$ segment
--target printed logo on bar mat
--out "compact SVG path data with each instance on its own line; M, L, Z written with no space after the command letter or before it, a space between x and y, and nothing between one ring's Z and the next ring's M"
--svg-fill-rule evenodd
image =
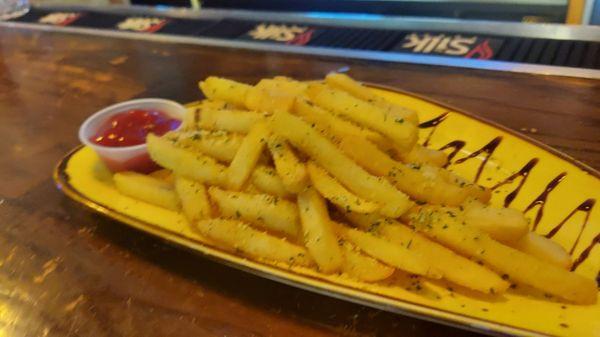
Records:
M394 50L398 51L425 54L431 54L451 56L461 56L466 58L491 59L500 48L503 42L502 39L486 37L443 34L417 33L413 32L406 35L404 39Z
M81 17L83 13L73 12L56 12L54 13L50 13L41 17L38 21L39 23L60 26L66 26L72 23Z
M120 22L116 25L119 30L126 30L138 32L142 32L153 33L158 31L166 25L170 21L164 18L150 17L130 17Z
M293 45L305 45L313 39L317 30L313 27L293 25L266 23L261 23L256 25L253 29L240 37L241 39L259 41L272 42Z

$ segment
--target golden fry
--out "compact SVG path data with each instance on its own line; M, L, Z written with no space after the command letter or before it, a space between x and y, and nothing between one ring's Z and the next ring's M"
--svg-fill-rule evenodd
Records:
M438 167L442 167L446 164L448 160L447 156L444 152L437 150L427 148L420 145L416 144L410 152L406 153L398 152L401 160L406 163L410 163L427 164Z
M352 224L362 230L366 231L370 231L376 228L382 221L386 219L384 216L378 213L363 214L347 210L338 206L337 208L338 212Z
M332 177L324 170L313 163L308 163L307 167L313 185L318 192L333 203L343 208L343 209L360 213L372 213L378 210L381 207L376 203L365 200L353 194L349 191Z
M244 223L238 220L219 219L217 218L197 222L195 227L204 235L220 244L230 247L245 254L255 258L284 262L291 265L312 266L314 263L305 248L291 243L284 239L276 237L262 231L255 229Z
M392 116L402 118L414 124L418 124L418 117L415 111L407 108L396 105L375 94L368 88L344 74L336 73L331 73L325 77L326 83L331 86L345 91L354 96L370 103L382 109Z
M252 87L252 86L242 83L218 77L211 76L198 83L201 90L208 99L213 100L225 101L225 102L233 104L240 107L244 107L245 100L247 93Z
M192 105L188 105L182 123L178 130L193 130L197 129L200 121L200 116L203 110L213 110L228 109L233 108L233 106L223 101L213 101L205 99Z
M263 79L255 86L248 90L245 102L246 107L251 110L268 112L283 111L289 112L292 108L295 98L303 92L307 85L304 83L286 79L279 78L277 79Z
M210 110L206 109L200 115L200 119L198 126L203 129L212 130L219 130L242 133L248 133L254 125L265 119L265 115L257 112L238 110L228 110L224 109L218 110Z
M306 153L350 190L359 196L368 200L374 201L382 205L381 213L391 217L398 217L411 207L412 203L406 195L396 189L385 180L369 174L346 156L329 141L298 117L282 112L277 112L272 117L272 130L289 141L297 148Z
M450 248L462 254L482 261L504 275L505 278L532 286L549 294L554 295L578 304L592 304L596 302L597 294L596 285L594 281L541 260L493 240L490 236L474 227L465 224L463 219L455 213L455 209L431 206L421 208L411 215L410 224L419 231Z
M552 240L530 231L519 240L508 244L518 250L564 269L568 270L571 266L572 262L571 257L565 249L560 245Z
M252 224L274 232L282 233L292 238L297 238L300 231L300 223L297 206L292 202L277 198L279 197L263 194L253 194L240 192L226 191L216 187L209 187L209 194L214 203L217 205L223 217L243 220Z
M153 134L148 134L147 139L147 146L150 157L161 166L171 170L176 174L184 177L213 185L220 186L224 184L226 176L225 166L218 163L210 157L184 149L178 147L169 139L156 136Z
M347 135L351 135L371 140L375 142L384 142L385 140L383 136L376 132L352 123L340 118L329 112L317 106L305 97L298 97L295 102L293 111L309 123L314 124L327 131L334 131L338 134Z
M400 117L388 116L384 111L373 105L352 96L346 92L334 89L321 84L311 84L306 91L311 100L320 106L346 118L379 132L393 141L396 146L403 152L409 152L416 143L418 136L418 129L414 124L406 121Z
M264 148L266 142L270 135L270 132L265 123L259 123L254 126L243 140L236 154L227 170L227 186L232 189L239 190L245 183L254 169Z
M344 262L342 266L342 270L349 275L362 281L369 282L374 282L386 279L394 273L394 268L384 264L369 256L363 254L353 245L346 241L344 241L340 244L344 253Z
M452 184L447 183L439 173L440 169L432 166L415 164L407 165L395 161L367 140L356 137L347 136L341 138L339 144L340 149L347 155L368 171L377 175L387 177L390 182L400 190L406 193L418 201L436 204L441 204L457 206L463 203L469 195L469 191Z
M210 218L212 214L210 203L207 196L205 186L201 183L182 177L176 177L175 182L175 190L181 202L183 212L191 223L204 219Z
M408 248L391 242L383 238L376 236L369 232L365 232L338 224L337 223L336 229L341 236L355 245L367 254L389 265L414 274L426 276L431 278L438 279L442 277L442 272L436 268L419 253Z
M391 220L387 220L377 227L379 233L392 242L405 246L417 252L430 262L443 273L443 278L458 285L474 290L486 293L495 294L504 292L510 285L495 273L486 268L455 253L449 249L428 239L422 235L395 221Z
M276 170L287 190L293 193L298 193L305 189L308 183L308 174L305 165L301 163L292 149L285 139L278 136L271 136L268 142L268 147L273 159Z
M294 196L285 187L281 179L274 168L262 165L258 165L253 172L250 179L252 183L256 188L265 193L281 197L288 198Z
M514 209L506 208L499 208L490 206L477 202L468 203L464 213L464 218L466 223L481 230L489 235L494 239L507 244L511 243L515 243L521 240L529 231L529 225L522 212Z
M316 262L320 270L326 273L331 273L340 270L344 262L344 255L338 243L338 239L331 223L324 199L314 189L310 188L298 194L297 204L300 214L304 243L312 257Z
M224 131L194 130L196 131L178 132L172 132L165 135L165 137L174 140L176 145L180 147L192 149L195 151L203 153L220 161L228 163L232 161L242 142L244 136Z
M113 175L113 179L116 187L120 193L145 202L176 211L180 209L180 203L171 183L149 176L132 172L120 172Z

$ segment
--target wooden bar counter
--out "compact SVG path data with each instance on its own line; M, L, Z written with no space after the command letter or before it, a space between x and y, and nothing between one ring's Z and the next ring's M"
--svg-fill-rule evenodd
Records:
M284 75L302 79L320 78L329 72L348 67L351 75L359 80L388 85L431 97L500 123L558 149L595 168L600 169L600 81L571 78L306 56L42 31L17 28L0 28L0 207L0 336L253 336L470 336L474 333L404 316L388 313L316 294L260 278L216 263L86 210L57 190L51 177L53 167L69 150L78 145L77 132L79 126L88 115L109 104L138 97L162 97L187 102L202 98L196 83L210 74L252 83L265 76Z

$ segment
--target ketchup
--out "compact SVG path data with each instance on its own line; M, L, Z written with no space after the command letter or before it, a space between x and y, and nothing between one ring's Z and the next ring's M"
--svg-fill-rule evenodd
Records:
M102 124L94 135L89 140L102 146L113 147L123 147L137 145L145 143L146 136L150 133L160 136L179 127L182 121L167 116L164 112L153 110L133 109L116 114Z

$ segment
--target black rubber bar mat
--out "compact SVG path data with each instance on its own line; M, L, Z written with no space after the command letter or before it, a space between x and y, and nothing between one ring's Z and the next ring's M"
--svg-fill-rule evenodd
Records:
M337 27L273 21L269 22L235 19L183 19L148 15L112 14L90 11L49 10L33 8L30 12L14 21L47 25L130 31L148 34L157 33L171 35L190 36L228 40L239 40L310 47L319 47L397 53L403 53L503 61L536 64L554 65L578 68L600 69L600 42L568 41L462 33L431 31L405 31L347 27Z

